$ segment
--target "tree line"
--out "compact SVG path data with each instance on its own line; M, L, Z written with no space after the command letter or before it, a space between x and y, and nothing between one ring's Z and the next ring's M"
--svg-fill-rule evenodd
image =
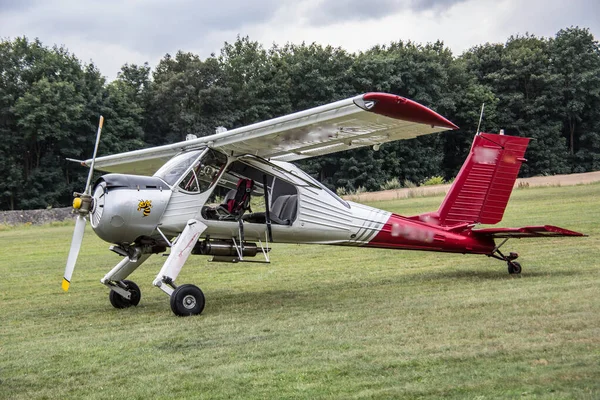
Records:
M65 158L84 159L91 157L98 118L102 113L106 121L98 154L103 155L180 141L190 132L199 136L213 134L217 125L230 129L371 91L383 91L405 96L434 109L458 125L462 129L383 145L378 152L365 148L300 161L301 167L331 188L378 190L388 180L419 182L436 175L450 180L461 166L478 125L481 105L486 104L481 130L533 137L521 175L526 176L600 170L600 46L588 29L575 27L560 30L554 37L510 36L505 44L485 44L474 47L457 57L440 41L423 45L404 40L376 46L363 52L350 53L341 48L311 44L289 44L268 49L244 36L224 45L219 54L202 59L196 54L181 51L163 57L153 71L148 65L124 64L115 80L108 83L94 63L85 64L63 47L46 47L39 41L22 37L0 41L0 209L30 209L70 205L73 191L82 191L88 171Z

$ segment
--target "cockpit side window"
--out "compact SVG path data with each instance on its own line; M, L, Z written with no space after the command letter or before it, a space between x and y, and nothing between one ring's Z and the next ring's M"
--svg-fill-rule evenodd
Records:
M341 198L335 193L333 192L324 185L319 182L311 176L305 172L300 170L299 172L300 172L304 175L305 179L309 180L315 184L316 185L320 187L327 193L347 208L351 208L350 204Z

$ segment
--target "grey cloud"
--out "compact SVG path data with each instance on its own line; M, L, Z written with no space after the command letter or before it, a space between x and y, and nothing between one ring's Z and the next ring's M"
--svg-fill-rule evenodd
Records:
M258 24L267 22L277 10L278 0L261 0L250 2L242 0L228 0L216 2L185 0L169 1L153 1L139 2L132 0L112 1L60 2L45 2L27 15L27 24L34 27L35 34L43 39L47 33L64 37L75 36L81 39L98 42L115 43L139 52L156 55L188 48L202 42L205 37L215 32L241 29L244 25Z
M595 36L596 40L600 39L600 2L596 0L571 0L567 7L561 0L554 0L552 1L546 1L543 9L536 9L535 12L515 12L512 17L508 20L504 26L507 34L506 36L518 34L532 33L537 36L554 37L559 30L575 26L582 28L589 28L591 33Z
M0 13L8 11L20 11L29 9L38 4L40 0L0 0Z
M310 13L307 17L312 25L325 25L337 22L360 21L376 19L382 18L399 12L403 10L424 11L432 9L439 10L457 3L463 2L467 0L374 0L370 1L364 0L355 0L331 1L324 0L316 6L311 9Z
M361 20L376 19L394 13L403 7L405 0L375 0L371 1L357 0L347 0L343 1L326 1L322 2L311 10L311 15L309 18L312 24L317 25L328 24L332 22L338 22L361 19Z
M466 1L467 0L412 0L409 4L409 8L415 11L419 11L434 10L438 11L452 6L452 5Z

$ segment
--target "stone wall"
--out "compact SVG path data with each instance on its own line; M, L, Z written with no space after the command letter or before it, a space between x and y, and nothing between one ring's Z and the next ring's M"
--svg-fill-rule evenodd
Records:
M64 208L59 208L36 210L26 210L4 211L0 211L0 224L14 225L30 223L37 225L57 221L62 221L76 218L74 214L71 213L72 207L68 207Z

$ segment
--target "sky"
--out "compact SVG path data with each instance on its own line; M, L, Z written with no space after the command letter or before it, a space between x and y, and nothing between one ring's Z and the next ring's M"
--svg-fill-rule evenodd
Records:
M385 44L400 40L424 43L442 40L457 56L474 46L486 43L503 43L512 35L529 33L538 36L552 37L560 30L571 26L588 27L596 39L600 39L600 0L292 0L6 0L0 0L0 38L11 39L18 36L37 37L47 46L63 45L85 63L92 61L109 80L114 79L123 64L142 64L146 61L153 68L166 53L174 54L179 50L193 52L204 58L219 52L225 42L234 42L239 34L261 43L267 48L288 43L316 43L341 47L351 52L363 51L377 44Z

